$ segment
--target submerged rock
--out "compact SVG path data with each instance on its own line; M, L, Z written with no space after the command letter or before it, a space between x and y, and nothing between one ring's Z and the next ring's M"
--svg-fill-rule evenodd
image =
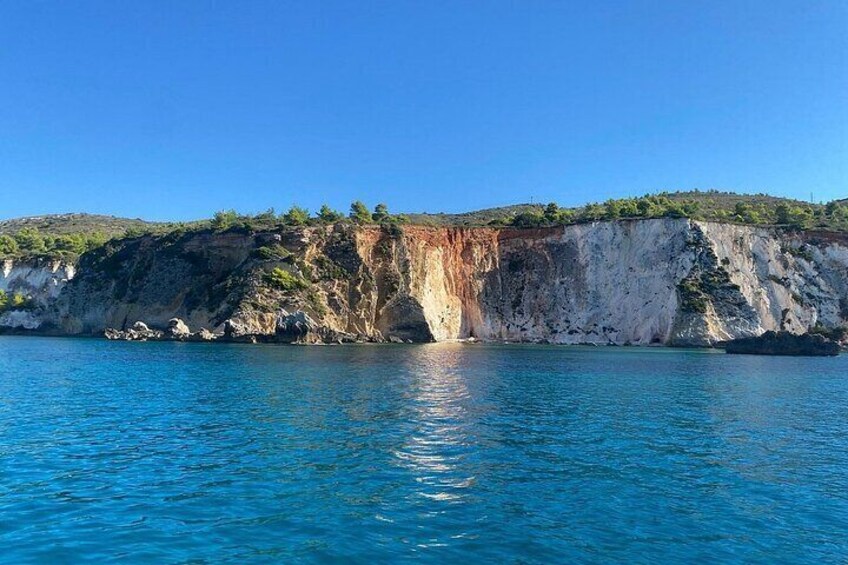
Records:
M725 349L727 353L736 354L748 354L798 356L835 356L839 354L840 348L839 344L820 335L807 333L799 335L784 331L778 332L768 331L760 336L732 340L725 343Z

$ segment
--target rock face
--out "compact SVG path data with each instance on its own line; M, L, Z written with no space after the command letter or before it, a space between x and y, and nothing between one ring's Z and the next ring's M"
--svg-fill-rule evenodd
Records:
M840 348L839 344L822 336L807 333L799 335L784 331L778 332L768 331L760 336L736 339L725 343L726 352L732 354L754 354L780 356L835 356L839 354Z
M62 290L75 275L75 267L62 261L50 261L40 260L24 263L4 259L0 264L0 290L9 294L19 293L28 297L31 303L27 309L8 311L0 314L0 329L35 330L40 327L45 316L45 310L54 303Z
M787 234L771 229L673 219L602 222L547 229L405 227L397 229L343 225L286 229L271 233L201 232L124 240L83 256L74 278L64 284L32 321L40 331L93 335L109 327L125 330L133 320L144 320L153 327L166 329L175 317L189 327L206 327L233 341L274 341L290 343L333 343L355 341L437 341L463 339L564 343L707 346L730 339L759 335L770 329L801 333L816 325L834 328L848 323L848 238L835 234ZM267 276L274 269L284 272L283 278ZM170 331L183 337L187 328L178 327Z

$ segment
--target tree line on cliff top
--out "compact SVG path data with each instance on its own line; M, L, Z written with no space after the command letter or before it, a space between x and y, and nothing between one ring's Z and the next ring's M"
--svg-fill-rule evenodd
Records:
M12 234L0 234L0 259L24 257L39 257L61 259L74 259L86 252L101 246L111 238L102 232L76 233L57 235L43 233L36 227L25 227Z
M325 205L313 216L304 208L294 206L279 216L272 209L258 215L242 215L232 210L216 213L210 223L211 229L222 230L233 228L260 229L280 224L288 226L310 226L349 222L357 224L401 225L406 224L440 226L456 225L531 228L625 219L688 218L700 220L737 223L747 225L777 226L797 230L817 228L848 232L848 202L833 201L825 205L817 205L763 195L743 196L713 191L695 192L685 193L660 193L631 198L611 199L601 203L592 203L579 207L562 207L554 202L544 205L525 205L454 215L432 214L390 214L386 204L378 204L371 212L362 201L353 201L347 216Z
M848 204L836 201L823 205L814 205L762 195L746 198L711 198L711 192L693 194L698 198L676 198L674 194L665 193L634 198L610 199L603 203L594 203L578 208L563 208L553 203L517 214L509 221L509 225L517 227L542 227L607 220L659 218L688 218L700 220L737 223L747 225L777 226L798 230L819 228L842 231L848 230ZM720 193L712 193L721 196L730 196Z
M17 223L14 229L0 229L0 259L41 257L71 260L113 238L153 235L178 235L184 232L203 230L223 231L230 230L262 231L289 226L316 226L343 223L362 225L381 225L394 231L400 230L404 224L432 226L478 226L536 228L602 221L654 218L687 218L752 225L775 226L793 230L814 229L848 231L848 200L834 201L827 204L815 204L764 195L744 195L712 191L692 191L681 193L661 193L632 198L613 199L577 207L561 207L557 203L520 205L459 214L391 214L386 204L377 204L372 210L361 201L354 201L346 214L324 205L314 214L296 204L280 215L273 208L257 214L241 214L233 210L219 211L209 220L180 223L147 223L137 220L91 216L88 225L83 214L8 221ZM119 221L125 221L128 227L121 233L117 228Z
M269 230L285 226L304 226L327 225L343 222L349 222L361 225L370 224L384 225L391 229L409 221L404 215L390 214L386 204L377 204L371 212L361 200L351 203L349 214L345 215L325 205L313 216L305 208L294 206L284 213L278 215L273 208L258 214L241 214L233 210L218 211L210 220L180 223L130 225L123 233L110 235L99 230L60 234L44 233L36 226L26 225L11 233L0 233L0 259L34 258L74 260L85 252L99 247L111 239L125 237L140 237L146 235L162 235L209 229L219 232L234 229L249 231Z
M209 224L213 230L220 231L236 228L254 230L272 228L280 225L287 226L304 226L327 225L343 222L350 222L361 225L370 224L400 224L408 222L408 218L403 215L390 214L387 205L382 203L375 206L372 213L362 201L354 201L351 205L347 216L325 204L313 216L307 209L294 205L285 213L277 214L273 208L255 215L248 215L240 214L234 210L219 211L214 215Z

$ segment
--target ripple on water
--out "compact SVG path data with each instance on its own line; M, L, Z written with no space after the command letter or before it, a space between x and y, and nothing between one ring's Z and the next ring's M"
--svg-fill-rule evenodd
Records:
M848 558L848 429L843 415L848 404L847 359L799 359L741 358L694 351L550 347L438 345L395 347L301 348L158 343L136 344L64 339L0 338L0 561L12 563L116 560L164 562L373 561L484 559L527 562L692 560L838 562Z

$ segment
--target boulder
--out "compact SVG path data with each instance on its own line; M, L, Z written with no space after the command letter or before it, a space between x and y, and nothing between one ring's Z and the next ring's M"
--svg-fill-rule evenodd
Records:
M779 332L768 331L760 336L736 339L724 343L726 352L732 354L749 354L791 356L835 356L839 354L840 348L839 344L821 335L806 333L801 335L783 331Z
M191 335L191 331L184 321L178 318L173 318L169 320L167 329L165 331L165 335L170 338L179 340L186 339Z
M137 320L128 330L124 331L118 330L114 328L107 328L104 332L104 336L108 339L113 340L136 341L158 340L163 338L163 332L151 329L143 322Z
M200 342L206 342L213 341L218 338L214 333L202 327L198 332L193 333L187 338L189 341Z
M252 333L247 324L240 320L235 318L229 318L224 323L224 338L231 341L251 341Z
M132 331L140 333L145 333L151 331L149 327L145 323L141 321L136 321L131 327L129 331Z
M290 313L285 310L280 310L276 320L275 337L281 341L293 343L316 342L323 341L319 325L307 314L300 310Z
M109 340L119 340L124 339L124 332L121 331L114 328L106 328L104 332L104 337Z

